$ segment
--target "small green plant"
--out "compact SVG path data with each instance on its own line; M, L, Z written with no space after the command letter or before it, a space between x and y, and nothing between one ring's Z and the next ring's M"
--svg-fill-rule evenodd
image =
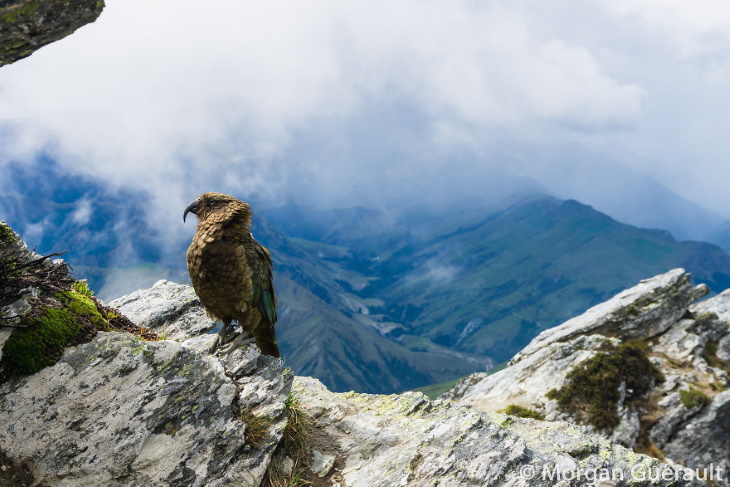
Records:
M510 404L505 409L500 411L508 415L517 417L533 419L542 420L544 419L544 415L532 409L521 406L520 405Z
M707 395L700 391L690 387L688 390L680 390L680 399L683 405L688 409L701 408L708 404L711 400Z
M86 280L76 280L72 286L73 290L82 295L88 297L92 297L94 293L90 288Z
M16 240L15 235L9 226L1 222L0 223L0 245L5 246L15 242Z
M651 362L646 355L648 348L646 344L638 340L630 340L621 344L612 351L599 353L575 367L567 376L568 383L560 389L553 389L546 394L547 398L556 400L560 410L571 415L580 422L589 424L598 430L611 431L621 422L617 412L621 383L625 385L627 404L637 406L656 383L664 380L663 375Z

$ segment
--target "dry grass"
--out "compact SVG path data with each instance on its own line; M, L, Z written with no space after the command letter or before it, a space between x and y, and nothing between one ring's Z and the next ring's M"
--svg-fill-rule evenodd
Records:
M311 454L308 442L311 421L302 410L299 397L291 392L285 402L288 419L287 424L284 430L280 446L274 454L271 463L262 483L263 487L301 487L313 485L314 476L310 469Z

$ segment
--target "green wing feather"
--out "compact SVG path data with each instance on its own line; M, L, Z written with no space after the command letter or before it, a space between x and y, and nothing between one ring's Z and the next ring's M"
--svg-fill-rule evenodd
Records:
M275 296L272 290L265 290L262 295L262 298L260 302L260 309L267 318L269 322L273 324L277 321L277 312L276 310L277 304Z
M253 282L255 301L259 309L266 318L268 322L272 325L277 321L277 302L273 287L272 264L269 252L265 247L258 245L256 247L261 258L260 263L264 265L258 265L255 274L254 284Z

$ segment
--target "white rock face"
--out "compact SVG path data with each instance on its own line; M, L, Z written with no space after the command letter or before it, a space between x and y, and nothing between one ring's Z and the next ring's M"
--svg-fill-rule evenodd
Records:
M213 331L216 323L206 316L199 299L191 286L179 284L165 280L160 280L149 289L139 290L117 299L109 303L111 307L119 309L122 313L139 326L149 328L171 340L183 341Z
M673 468L654 459L633 452L599 437L586 435L572 425L562 422L551 422L512 418L496 413L492 414L482 413L470 407L457 406L444 401L429 401L423 394L414 392L388 396L351 393L331 393L317 379L297 377L293 389L299 396L306 412L314 421L309 437L324 451L318 455L334 458L334 470L324 477L331 485L367 487L377 486L508 486L589 485L587 481L571 483L571 475L611 474L616 483L606 485L639 485L640 476L650 471L665 479L675 479L678 474ZM658 480L650 485L674 485L666 480ZM679 484L689 485L694 483L680 480Z
M718 393L730 385L728 364L723 362L730 353L730 291L702 302L694 303L708 291L704 285L693 287L689 275L680 268L649 279L555 328L544 331L515 356L508 367L491 375L475 374L442 396L461 405L469 405L483 411L494 412L513 404L537 410L549 420L573 420L558 409L557 403L545 396L550 389L563 387L569 372L583 362L599 353L606 343L617 344L636 337L650 346L649 358L663 373L665 378L640 405L625 404L622 399L616 406L621 422L613 431L595 432L586 425L585 431L597 433L626 446L636 447L645 433L655 448L672 460L692 468L709 469L717 466L727 473L716 485L730 485L730 398L727 391ZM699 390L710 403L689 408L682 402L680 391Z

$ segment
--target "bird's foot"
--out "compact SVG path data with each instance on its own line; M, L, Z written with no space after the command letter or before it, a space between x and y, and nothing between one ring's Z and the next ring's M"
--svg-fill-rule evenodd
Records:
M213 354L214 353L215 353L218 348L218 347L222 340L221 339L220 335L216 335L215 339L212 345L209 350L209 353Z
M212 345L209 350L209 353L213 354L218 348L221 345L232 338L233 325L230 323L223 323L222 327L218 332Z
M226 343L220 343L224 341L219 338L216 343L216 349L211 350L220 355L226 355L238 348L245 345L255 343L255 338L250 334L245 332L241 332L232 337L232 339Z

